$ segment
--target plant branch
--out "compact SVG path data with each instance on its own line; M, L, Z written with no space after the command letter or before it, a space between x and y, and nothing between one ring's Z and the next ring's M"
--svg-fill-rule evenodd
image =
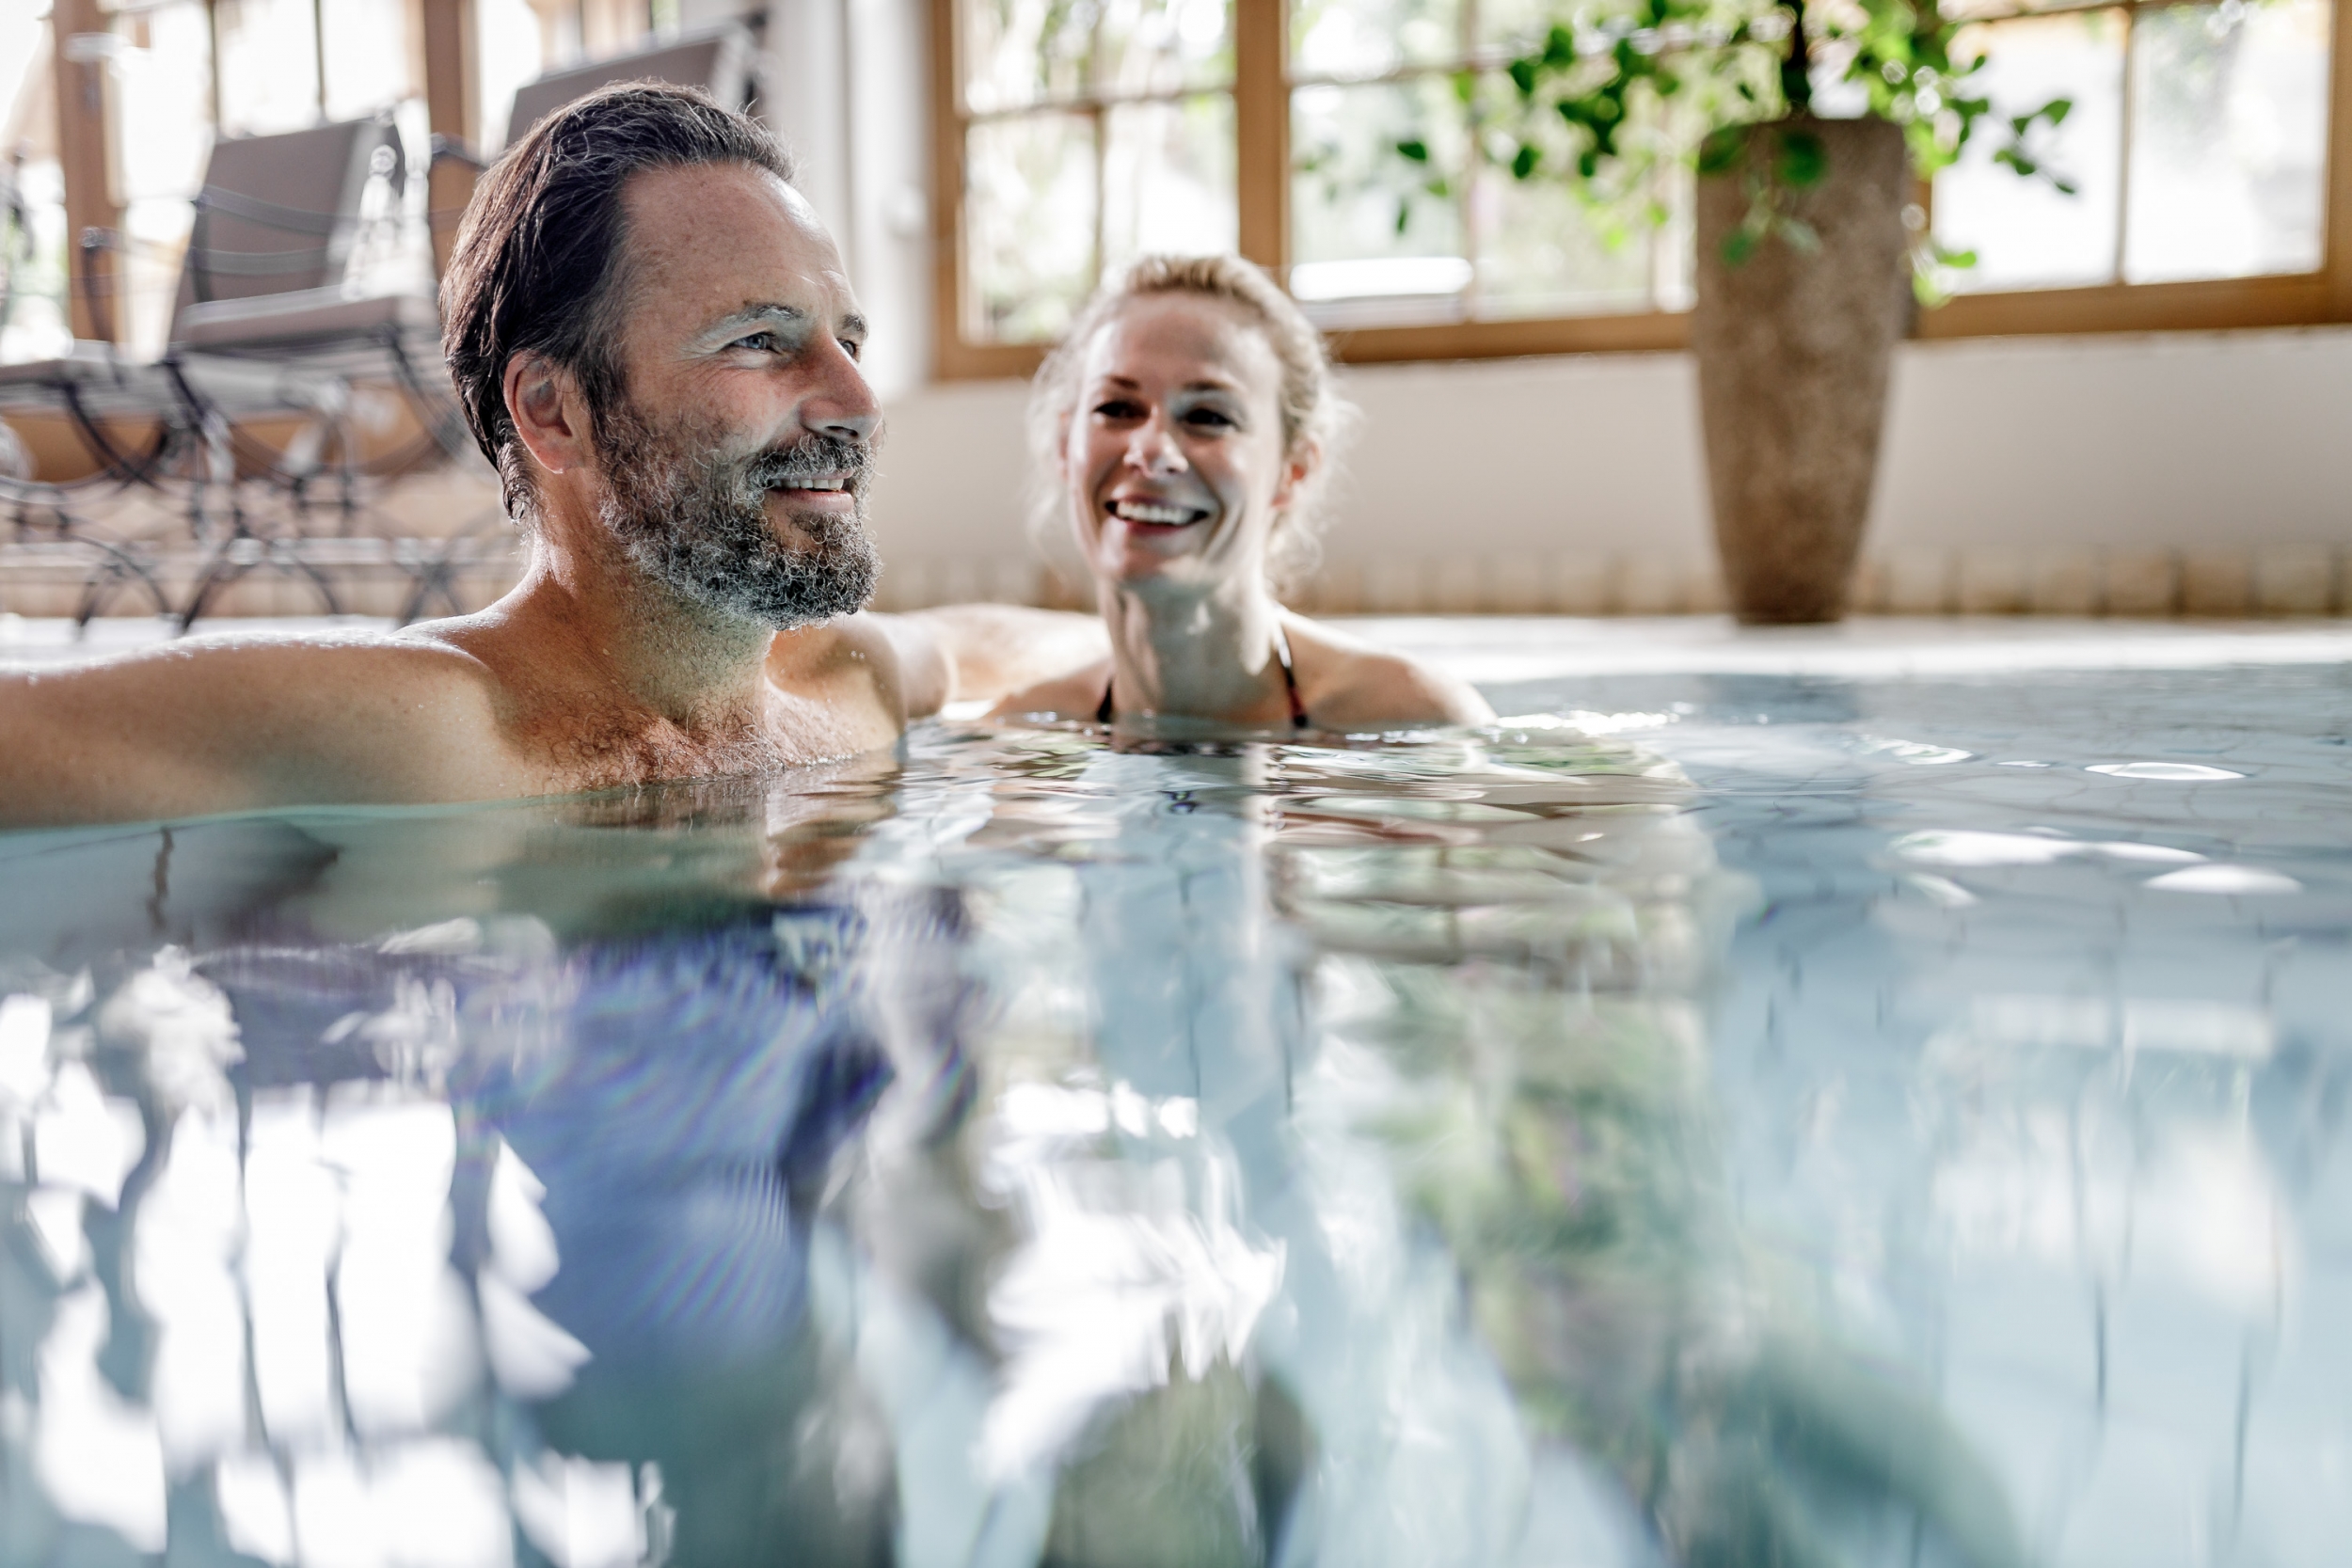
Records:
M1804 115L1810 111L1812 57L1809 32L1806 23L1805 0L1782 0L1782 7L1788 14L1788 46L1780 65L1780 85L1788 114Z

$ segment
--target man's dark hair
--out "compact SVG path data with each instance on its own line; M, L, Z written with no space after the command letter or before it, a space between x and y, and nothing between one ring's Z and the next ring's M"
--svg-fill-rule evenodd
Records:
M520 517L536 499L501 388L507 364L516 353L535 352L576 375L593 417L600 418L627 396L617 342L628 291L622 198L628 178L647 169L731 163L765 169L788 182L795 172L789 158L765 128L693 89L649 80L609 86L544 119L483 176L463 218L441 289L445 356L471 432L501 475L506 509Z

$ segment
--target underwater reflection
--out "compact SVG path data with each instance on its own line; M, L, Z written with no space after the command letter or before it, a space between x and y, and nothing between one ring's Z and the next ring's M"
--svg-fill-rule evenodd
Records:
M1745 885L1719 868L1674 768L1626 746L1534 721L1368 744L1105 742L1084 730L935 729L894 759L769 784L706 784L472 812L301 814L133 835L24 835L0 852L74 897L61 936L13 935L0 978L0 1169L14 1216L0 1263L2 1562L105 1560L168 1550L175 1563L1438 1564L2023 1560L1998 1485L1926 1392L1828 1334L1805 1272L1745 1232L1726 1193L1702 1010Z

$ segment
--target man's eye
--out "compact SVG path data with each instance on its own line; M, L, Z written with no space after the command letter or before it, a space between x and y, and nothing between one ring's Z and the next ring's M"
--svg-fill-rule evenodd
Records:
M1185 417L1186 423L1213 428L1233 428L1237 422L1224 412L1214 408L1200 407L1188 411Z
M861 360L863 345L861 341L840 340L841 347L849 358L855 362Z
M773 331L761 331L738 340L732 346L738 348L748 348L760 352L771 352L781 348L781 341Z

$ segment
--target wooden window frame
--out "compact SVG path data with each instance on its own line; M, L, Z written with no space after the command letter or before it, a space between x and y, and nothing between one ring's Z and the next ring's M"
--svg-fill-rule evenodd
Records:
M2323 178L2323 258L2317 272L2184 282L2127 283L1961 294L1918 315L1913 337L1931 341L1989 337L2244 329L2352 323L2352 0L2334 0L2330 21L2328 111ZM1290 114L1285 0L1234 0L1236 174L1239 253L1280 275L1287 264ZM958 79L956 0L931 0L930 42L934 169L935 375L942 381L1021 377L1034 373L1048 345L969 342L962 335L964 120ZM1627 313L1368 327L1328 333L1333 354L1343 362L1367 363L1680 350L1688 344L1688 312L1647 310ZM2150 8L2149 0L2064 0L2043 9Z

